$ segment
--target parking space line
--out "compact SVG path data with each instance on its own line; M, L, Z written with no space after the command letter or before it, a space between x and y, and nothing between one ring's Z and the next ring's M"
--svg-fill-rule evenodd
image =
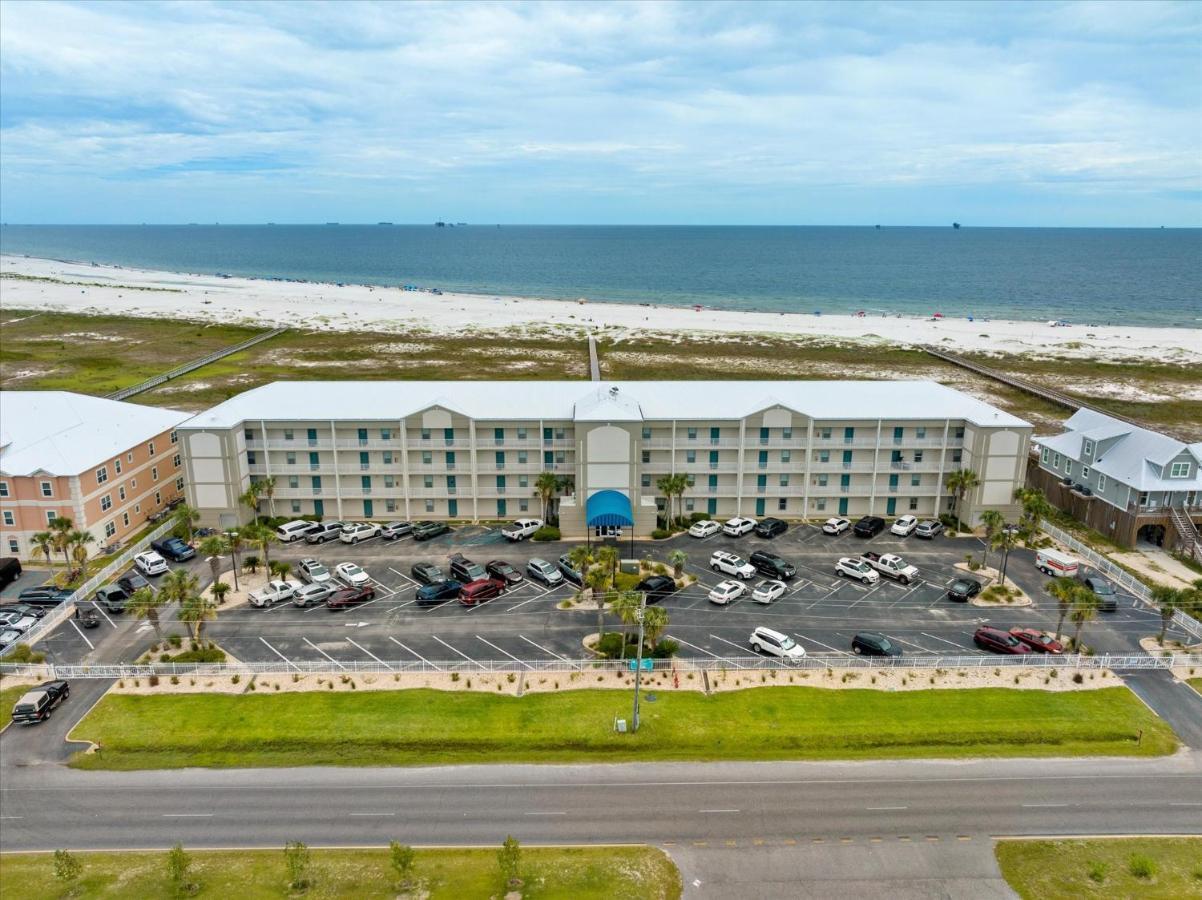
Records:
M920 632L921 635L957 648L958 649L964 649L960 645L955 643L924 632Z
M678 643L699 651L715 659L726 659L705 649L690 643L674 635L670 638ZM744 669L745 667L731 661L732 665L739 669Z
M807 637L795 633L794 636L800 640L802 639L807 640L840 655L852 655L846 651L840 650L811 637Z
M88 645L90 649L95 650L94 646L81 629L75 623L73 619L67 619L80 636Z
M307 638L303 638L304 642L319 653L328 660L332 662L345 672L345 667L339 662L315 645Z
M112 619L104 612L99 603L93 603L93 606L108 623L115 629L118 627Z
M416 580L409 576L391 567L388 567L389 570L400 577L404 579L412 585L416 587L420 586Z
M713 639L729 645L744 652L748 649L738 644L725 639L711 633L708 636Z
M349 638L346 638L347 642L354 646L392 672L393 667L386 662L375 655L361 645Z
M454 647L441 639L435 635L430 635L431 638L446 647L466 660L471 662L475 662L477 661L458 650Z
M890 640L896 641L899 643L918 649L925 653L938 655L941 651L934 651L903 639L897 637L893 635L890 635Z
M479 635L475 635L476 638L496 650L502 653L506 656L520 663L528 669L533 669L527 663L500 647L485 639Z
M919 580L913 587L908 590L890 605L894 606L900 603L916 591L923 587L926 583L925 581Z
M425 658L395 638L389 635L389 639L424 663L438 671L442 671L441 667L438 666Z
M299 670L299 667L297 666L290 660L262 637L260 635L259 640L281 659L290 665L295 669Z
M558 659L567 661L567 658L560 655L549 649L542 646L523 635L517 635L523 640L541 650Z

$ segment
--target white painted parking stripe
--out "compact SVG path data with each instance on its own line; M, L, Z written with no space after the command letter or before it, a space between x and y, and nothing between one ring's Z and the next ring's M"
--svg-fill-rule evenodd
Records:
M299 671L299 667L297 666L290 660L262 637L260 636L260 641L284 661Z
M409 582L412 586L420 586L419 582L418 582L410 576L406 575L392 567L388 567L390 571Z
M506 608L506 612L515 610L532 602L543 599L549 592L545 592L545 593L535 597L530 598L526 600L516 604L513 606Z
M424 663L425 663L438 671L442 671L442 668L431 662L392 636L389 636L389 639Z
M388 663L376 656L364 647L351 639L347 638L347 642L354 646L373 659L381 664L390 671L394 670Z
M822 647L840 655L852 655L846 651L838 649L811 637L801 635L795 633L794 637L800 640L807 640Z
M84 633L75 623L73 619L67 619L80 636L88 645L90 649L95 650L94 646Z
M524 665L528 669L533 669L527 663L500 647L485 639L479 635L475 635L476 638L506 656Z
M115 629L118 627L112 619L104 612L99 603L93 603L94 609Z
M566 657L561 656L553 651L540 645L523 635L518 635L521 639L554 657L561 660L566 660Z
M455 648L435 635L429 635L432 639L438 642L469 662L475 662L475 660Z
M929 654L937 654L941 651L934 651L916 644L897 637L890 634L890 639L897 642L917 649Z
M669 636L678 643L696 650L716 659L724 659L724 658L706 649L690 643L675 636ZM739 669L747 668L732 662L730 663Z
M328 660L339 666L339 668L345 671L345 667L340 663L311 642L308 638L302 639L313 649L320 653L324 657Z
M718 636L711 633L708 636L713 639L729 645L747 653L747 648Z
M957 648L962 649L961 645L955 643L924 632L920 632L921 635Z

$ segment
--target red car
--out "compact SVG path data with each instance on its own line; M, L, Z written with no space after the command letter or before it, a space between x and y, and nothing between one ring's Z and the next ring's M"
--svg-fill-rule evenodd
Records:
M1033 653L1033 649L1014 635L1000 629L989 627L981 627L974 633L974 642L979 648L997 653L1021 655Z
M496 579L478 579L463 586L459 593L459 600L463 605L472 606L499 597L504 591L506 582Z
M360 587L347 587L338 590L325 601L328 610L343 610L375 599L375 590L371 584Z
M1025 628L1015 627L1010 629L1010 634L1036 651L1052 654L1062 654L1064 650L1063 645L1049 635L1032 628Z

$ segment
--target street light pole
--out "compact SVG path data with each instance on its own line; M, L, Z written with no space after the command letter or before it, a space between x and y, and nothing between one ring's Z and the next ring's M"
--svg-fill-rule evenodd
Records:
M640 593L640 606L637 612L637 620L639 625L634 692L633 714L632 721L632 731L637 732L639 725L639 700L642 654L644 631L644 618L646 595Z

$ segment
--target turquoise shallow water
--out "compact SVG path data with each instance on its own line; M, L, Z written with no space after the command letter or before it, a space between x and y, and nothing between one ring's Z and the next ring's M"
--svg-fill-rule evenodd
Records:
M195 273L431 287L476 293L723 308L783 312L933 314L1036 320L1063 319L1078 323L1202 327L1202 229L1067 229L768 227L463 226L457 227L366 225L271 226L6 226L0 227L0 252Z

